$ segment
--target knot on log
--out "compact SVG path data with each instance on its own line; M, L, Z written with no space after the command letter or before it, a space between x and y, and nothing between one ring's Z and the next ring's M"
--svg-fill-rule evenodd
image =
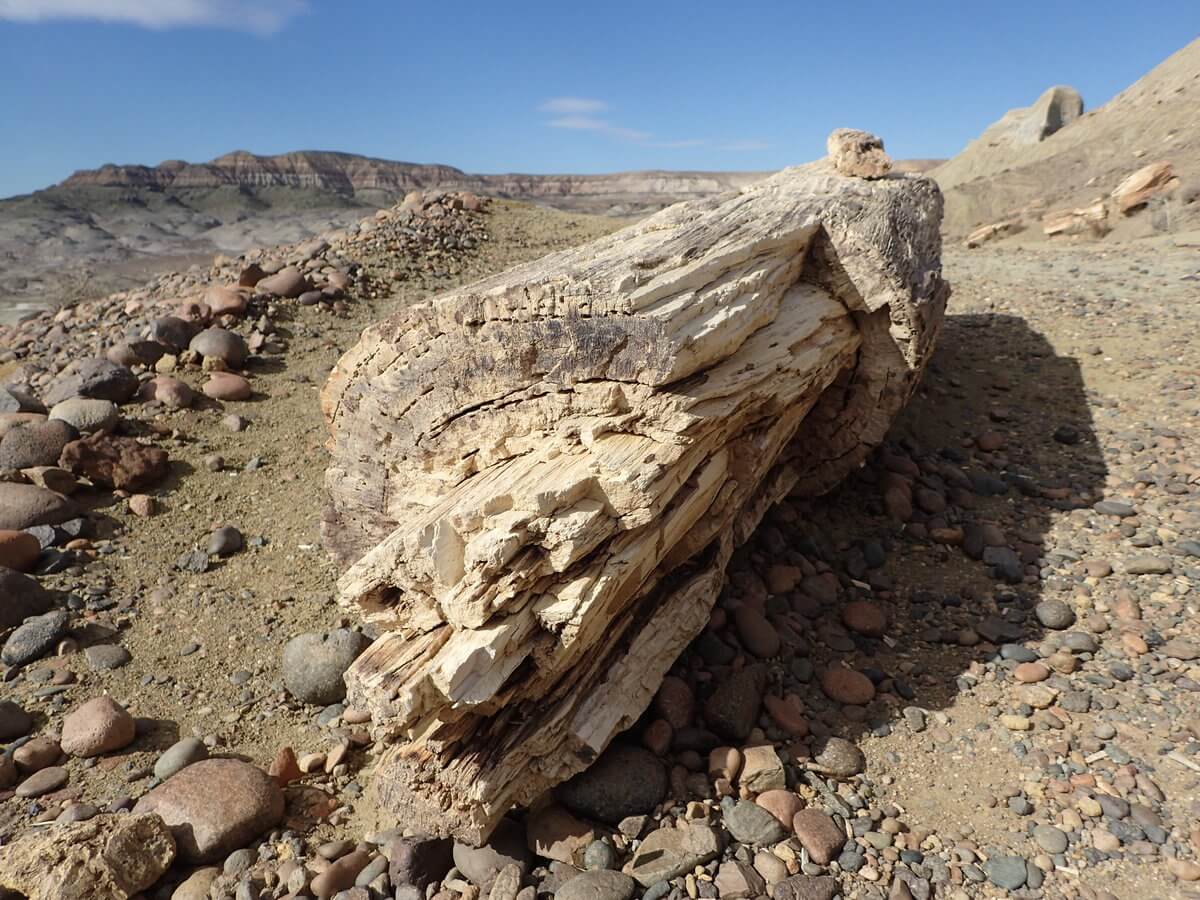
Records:
M413 829L480 842L511 805L527 803L582 769L643 712L671 664L706 624L729 559L771 505L790 491L818 494L858 466L908 398L932 348L948 293L940 271L941 196L931 180L910 175L874 180L842 177L820 163L779 173L744 190L674 207L595 242L543 258L405 310L370 328L338 364L321 396L333 447L322 533L327 549L347 568L339 583L340 602L358 611L382 633L348 673L349 703L372 710L375 737L390 744L371 784L376 801Z

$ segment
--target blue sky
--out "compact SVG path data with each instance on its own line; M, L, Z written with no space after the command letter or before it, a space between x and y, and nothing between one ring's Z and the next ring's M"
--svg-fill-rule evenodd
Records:
M270 154L299 149L332 149L402 160L445 163L476 172L598 172L628 169L772 169L818 157L829 130L846 125L876 131L896 158L950 156L1010 107L1027 104L1052 83L1074 84L1091 109L1200 34L1200 1L1148 0L1133 7L1123 0L1007 0L1003 3L955 2L687 2L412 2L356 0L0 0L0 110L0 196L26 192L105 162L154 164L170 158L205 160L237 148Z

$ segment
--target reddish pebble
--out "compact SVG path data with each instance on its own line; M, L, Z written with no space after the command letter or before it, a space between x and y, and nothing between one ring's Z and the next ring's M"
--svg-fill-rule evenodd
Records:
M1014 678L1018 681L1024 683L1034 683L1046 680L1050 675L1050 671L1048 667L1039 662L1027 662L1017 665L1013 672Z
M784 731L794 737L806 737L809 733L809 724L799 700L792 695L782 698L772 695L765 695L764 704L772 720Z
M246 400L251 396L251 386L249 381L243 377L233 373L223 372L213 372L202 390L204 394L213 399L229 401Z
M883 608L876 604L865 600L855 600L846 604L842 612L842 621L847 628L856 633L872 637L881 637L885 632L887 625L887 615Z
M281 748L270 765L268 773L282 787L302 777L303 774L298 764L297 758L293 749L285 746Z
M836 702L851 705L866 705L875 697L875 687L867 676L854 670L836 666L823 672L820 679L821 688L828 697Z
M22 572L27 572L33 567L40 555L41 549L39 542L33 535L21 531L7 530L0 530L0 566Z

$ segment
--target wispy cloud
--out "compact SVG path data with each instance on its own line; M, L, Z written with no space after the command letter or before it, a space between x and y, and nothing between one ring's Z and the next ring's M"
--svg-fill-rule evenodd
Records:
M268 34L278 31L292 18L308 9L307 0L0 0L0 19L26 23L36 23L57 20L82 20L131 24L154 29L181 27L214 27Z
M559 97L546 100L537 107L538 111L552 115L543 124L552 128L591 132L613 139L664 149L686 149L716 144L720 150L747 151L767 149L769 145L761 141L745 140L718 143L706 138L663 139L649 132L615 124L609 117L600 115L609 111L609 104L603 100L577 97Z
M608 104L601 100L576 97L556 97L543 102L538 108L542 112L567 115L578 115L602 112L608 108Z

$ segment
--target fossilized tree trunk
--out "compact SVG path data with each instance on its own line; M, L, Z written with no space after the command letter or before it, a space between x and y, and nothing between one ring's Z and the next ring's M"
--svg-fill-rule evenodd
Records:
M542 259L410 308L369 329L337 366L322 397L333 439L323 539L345 570L339 597L384 631L348 674L349 703L372 710L375 737L389 745L372 780L376 801L412 828L480 841L513 804L525 804L584 767L645 709L666 671L706 622L732 551L749 536L768 506L790 491L823 492L860 463L907 399L932 347L948 292L939 274L941 198L932 181L911 175L869 180L840 176L828 161L781 172L740 192L674 207L604 239Z

